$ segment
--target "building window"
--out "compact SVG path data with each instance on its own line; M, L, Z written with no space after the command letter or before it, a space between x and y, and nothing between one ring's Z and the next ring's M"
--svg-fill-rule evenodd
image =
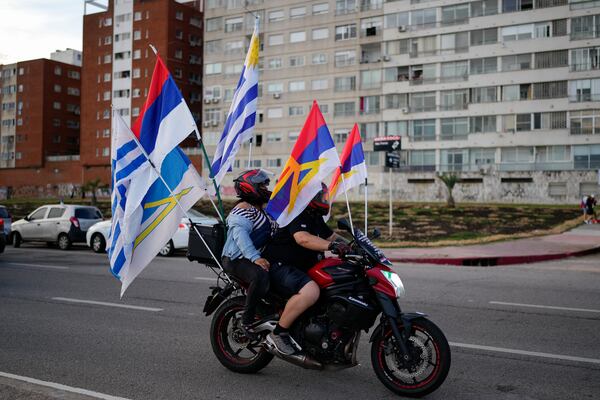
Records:
M269 12L268 17L269 22L273 22L282 21L285 17L284 11L282 10L277 10Z
M421 92L419 93L414 93L410 94L410 102L409 100L410 107L411 112L417 112L434 111L436 108L436 92Z
M468 149L449 149L447 150L442 150L440 155L441 157L441 162L440 169L443 171L462 171L464 166L468 164Z
M62 109L61 108L61 103L59 102L53 102L53 109L58 110Z
M311 89L314 90L326 90L328 87L328 80L329 79L326 78L322 79L312 80L311 85Z
M355 102L340 102L338 103L334 103L334 117L339 116L354 116L355 114Z
M315 15L325 14L328 13L329 8L329 4L327 3L320 3L316 4L313 4L312 7L312 14Z
M423 120L413 120L411 124L411 140L416 141L434 141L436 136L435 119L427 119Z
M184 17L184 15L182 11L176 11L175 15L175 19L182 21L183 21Z
M175 52L174 56L175 58L180 60L183 59L183 51L180 49L176 49ZM137 49L136 51L138 51Z
M411 25L418 29L422 29L431 27L435 27L436 23L436 8L429 8L427 9L413 10L410 15L411 19Z
M283 39L283 35L281 34L275 34L269 36L268 41L269 46L271 46L282 45L284 41Z
M267 83L267 93L282 93L283 91L283 83L277 82Z
M503 7L502 8L503 13L507 13L511 12L520 11L533 10L533 0L503 0L502 3Z
M486 29L474 30L470 32L470 42L471 46L475 46L482 45L497 43L498 39L498 28L492 28Z
M463 3L465 4L454 5L450 6L442 7L442 18L441 22L442 26L454 25L468 22L469 16L469 3Z
M289 59L289 66L292 67L297 67L304 66L305 64L305 57L303 56L291 56Z
M312 30L312 40L319 40L326 39L328 38L329 30L328 28L318 28Z
M573 146L574 169L600 169L600 145L583 145L581 146Z
M315 65L326 64L327 62L327 55L323 53L316 53L312 55L312 64Z
M356 24L347 24L349 25L336 26L335 31L335 39L336 41L352 39L357 37Z
M68 87L67 90L67 94L70 95L76 96L80 96L80 90L77 88L72 87Z
M600 110L583 110L581 111L572 111L569 115L569 119L570 133L574 135L583 134L589 135L594 134L600 134Z
M280 58L272 58L268 60L268 65L269 69L280 69L282 66L282 59Z
M290 43L297 43L306 41L306 32L304 31L301 31L297 32L291 32L290 35Z
M140 59L141 57L141 51L140 49L136 49L135 51L134 49L133 55L133 59Z
M55 84L53 90L55 91L53 92L59 93L63 90L62 89L61 85Z
M289 116L299 116L304 115L304 107L302 106L290 106L289 109Z
M460 61L444 63L441 64L441 72L440 77L443 82L463 81L468 79L468 70L469 66L468 61Z
M345 51L337 51L335 54L335 67L344 67L354 65L356 62L356 52L353 50L347 50Z
M277 158L275 159L267 159L267 167L281 167L282 165L282 160L281 158Z
M206 75L219 74L222 72L222 64L220 63L213 63L209 64L205 64L205 73Z
M435 150L411 150L409 158L410 169L417 171L435 171Z
M361 89L370 89L377 88L381 87L381 72L380 68L375 70L365 70L361 71Z
M488 116L478 116L470 118L470 133L481 133L496 132L497 130L496 115L490 115Z
M60 76L62 74L62 70L60 66L55 66L54 70L54 74Z
M588 48L575 49L571 50L571 71L575 71L596 70L600 68L600 47L592 47Z
M400 94L385 94L385 109L399 109L406 108L405 112L408 111L408 93L404 93Z
M531 68L531 64L532 54L520 54L518 55L512 55L500 57L502 62L501 67L503 72L511 71L526 70Z
M295 7L290 9L290 19L301 18L305 16L306 14L306 7L304 6L300 6L302 7Z
M112 62L111 61L112 58L110 54L108 54L104 56L103 60L104 64L108 64ZM115 55L115 59L119 59L116 57Z
M462 117L458 118L441 118L441 131L440 140L457 140L466 139L468 135L469 131L469 119L466 117Z
M230 18L225 20L225 31L226 33L235 32L241 31L243 27L243 17L233 17L235 18Z
M343 76L341 77L336 77L334 80L334 91L337 92L352 91L356 89L356 77L354 76Z
M215 17L217 18L212 18L206 19L206 32L213 32L222 29L223 20L222 17Z
M526 147L511 147L501 148L501 163L530 163L534 161L534 148L530 146Z
M135 40L140 40L141 38L141 31L139 30L137 30L132 33L134 33L133 38Z
M289 83L289 87L288 87L290 92L294 92L303 91L305 90L305 81L292 81L290 82Z
M275 119L282 118L283 116L283 109L280 107L276 108L271 108L267 109L267 118L271 119Z
M471 2L471 17L477 17L481 16L494 15L498 13L498 4L497 0L481 0L477 1Z

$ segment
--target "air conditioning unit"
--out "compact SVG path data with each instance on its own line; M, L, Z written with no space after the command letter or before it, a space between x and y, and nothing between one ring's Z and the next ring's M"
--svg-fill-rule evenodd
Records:
M408 111L408 108L401 108L400 111L404 114L408 113L409 109Z
M399 26L398 27L398 32L406 32L407 30L407 26L405 25L401 25Z
M281 93L273 93L273 98L276 99L280 99L281 95Z
M211 100L210 98L204 98L204 103L206 104L210 104Z
M219 98L213 98L212 101L212 103L218 103L219 102Z
M219 125L219 122L215 120L216 121L212 121L212 123L211 123L213 127L215 127Z
M386 55L383 56L383 61L387 61L386 62L391 60L390 56Z
M205 121L204 123L203 121L203 125L204 127L208 127L210 126L210 122L209 121Z

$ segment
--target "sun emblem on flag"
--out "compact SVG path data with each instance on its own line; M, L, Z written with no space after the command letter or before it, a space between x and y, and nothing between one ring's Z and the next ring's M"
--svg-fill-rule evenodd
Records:
M255 68L258 64L259 56L259 39L257 35L253 35L251 41L247 58L246 65L249 67Z

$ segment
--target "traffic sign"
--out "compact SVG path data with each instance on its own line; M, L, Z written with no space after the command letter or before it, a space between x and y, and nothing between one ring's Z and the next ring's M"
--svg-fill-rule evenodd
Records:
M387 152L386 155L385 165L386 167L395 168L399 168L400 166L400 155L396 153L391 152Z
M373 148L374 151L399 151L401 148L401 136L388 136L375 138L374 137Z

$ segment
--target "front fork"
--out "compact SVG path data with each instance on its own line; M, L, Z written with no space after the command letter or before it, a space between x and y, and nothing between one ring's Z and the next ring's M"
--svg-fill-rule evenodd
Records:
M389 324L392 330L393 335L400 349L403 360L407 362L412 361L412 357L408 349L408 339L410 338L412 327L412 321L426 316L425 314L417 312L413 313L402 313L400 306L397 301L382 293L376 292L382 310L381 323L371 336L370 341L371 343L380 330L385 330L385 325ZM402 322L403 330L402 333L398 327L398 322L399 318Z

